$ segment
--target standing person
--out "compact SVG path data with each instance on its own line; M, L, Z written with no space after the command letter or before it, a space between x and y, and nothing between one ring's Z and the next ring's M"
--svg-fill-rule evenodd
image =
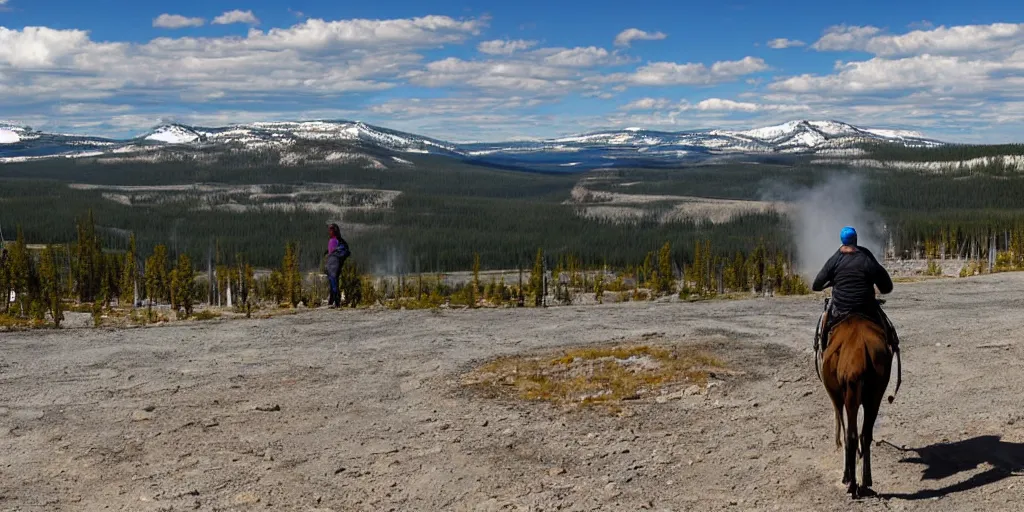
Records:
M329 239L327 252L326 273L329 281L330 291L328 306L332 308L336 307L340 307L340 291L339 282L341 269L343 264L350 254L347 242L340 236L340 228L335 222L329 225Z

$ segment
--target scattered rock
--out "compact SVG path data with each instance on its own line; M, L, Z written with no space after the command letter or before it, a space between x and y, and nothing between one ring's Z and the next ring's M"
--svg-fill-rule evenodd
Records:
M696 385L692 385L684 390L684 396L691 396L700 395L701 391L700 387Z
M257 503L261 501L260 497L251 492L244 492L235 496L234 503L240 505L251 505Z
M555 476L565 474L566 470L563 468L559 467L555 467L548 470L548 474L551 476Z
M155 406L153 405L146 405L142 410L146 412L151 412L155 410Z
M154 415L152 413L142 410L138 410L133 412L131 417L132 421L147 421L152 419Z
M275 405L269 406L263 405L265 406L256 406L255 409L256 411L265 412L276 412L281 410L280 405L276 404Z

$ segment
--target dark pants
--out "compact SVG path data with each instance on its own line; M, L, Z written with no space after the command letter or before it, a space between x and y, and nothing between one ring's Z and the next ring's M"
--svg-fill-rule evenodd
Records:
M339 276L332 276L328 275L328 279L330 287L330 293L328 305L340 306Z

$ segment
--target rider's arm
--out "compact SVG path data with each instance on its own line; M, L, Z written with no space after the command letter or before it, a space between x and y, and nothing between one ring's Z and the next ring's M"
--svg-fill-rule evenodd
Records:
M834 271L839 252L836 252L825 264L819 272L812 284L812 291L818 292L824 290L826 286L830 285L834 274Z
M886 269L880 264L871 252L866 249L863 250L869 255L873 265L872 280L878 290L882 294L887 294L891 292L894 286L890 276Z
M876 262L874 275L873 278L875 285L880 293L887 294L891 292L894 286L890 276L886 269Z

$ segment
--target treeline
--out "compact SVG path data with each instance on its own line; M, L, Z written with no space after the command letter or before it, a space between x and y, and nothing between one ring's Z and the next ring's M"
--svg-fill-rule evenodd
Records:
M955 259L964 259L975 260L982 259L995 261L999 258L1003 263L1003 267L1014 268L1024 267L1024 221L1002 227L991 227L967 230L957 225L937 225L925 230L914 232L911 239L902 241L900 245L894 245L901 256L910 258L934 260Z
M1024 155L1024 144L999 144L989 145L949 144L941 146L918 148L904 146L900 144L880 143L868 143L860 146L876 159L886 161L907 161L916 162L939 161L959 161L985 157L993 157L1007 155Z
M105 312L143 308L147 319L157 318L153 306L166 306L180 318L192 317L197 303L223 307L229 303L248 315L262 304L287 307L320 305L325 295L326 283L319 273L302 271L300 245L292 241L286 243L278 264L257 278L255 268L244 254L237 253L231 262L218 247L208 273L199 272L186 252L172 253L166 244L158 244L147 254L139 251L132 233L126 250L106 249L98 234L92 210L76 222L76 241L62 246L46 245L34 251L26 241L23 229L18 228L15 242L5 245L0 260L0 296L16 298L12 303L4 299L0 314L41 324L47 316L59 327L67 308L88 308L98 325ZM603 260L587 263L578 253L547 257L542 249L537 250L524 283L480 282L481 253L470 251L474 276L472 282L452 284L439 275L420 271L412 278L403 275L394 286L391 280L372 277L364 267L354 262L345 266L341 281L346 305L402 303L414 298L419 305L462 304L475 308L482 304L527 306L527 295L534 305L544 305L549 296L560 302L570 301L573 293L593 293L602 302L605 291L618 292L618 300L638 300L678 293L681 298L703 298L733 292L773 294L806 293L806 288L794 274L783 250L768 250L763 240L749 253L738 251L728 256L708 238L694 242L693 257L681 259L668 241L657 251L649 251L639 264L615 265Z

